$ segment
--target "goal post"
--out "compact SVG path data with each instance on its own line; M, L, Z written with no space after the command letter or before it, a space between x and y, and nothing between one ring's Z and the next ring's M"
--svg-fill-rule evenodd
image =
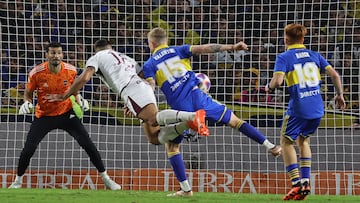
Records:
M333 102L334 90L329 77L323 76L322 92L326 113L317 132L311 138L312 154L311 194L360 195L360 183L359 94L360 33L359 24L359 3L355 1L250 1L220 0L190 0L178 1L172 0L82 1L76 0L40 1L0 1L1 97L0 148L0 178L3 188L8 187L14 179L21 150L34 115L18 115L28 74L33 66L45 60L44 47L49 41L58 41L62 43L66 61L77 67L79 72L83 71L86 61L93 53L93 43L99 39L107 39L111 41L115 50L120 51L134 58L141 65L151 56L146 37L151 28L159 26L167 30L171 45L213 43L232 44L242 40L249 45L249 51L224 52L194 56L191 61L195 72L207 74L211 81L210 95L228 106L236 115L255 126L273 142L279 144L279 133L283 114L287 107L288 93L286 88L282 87L270 94L263 91L263 87L271 78L276 56L285 51L283 29L286 24L295 22L305 25L309 31L304 41L307 48L320 52L342 76L347 107L345 111L336 110ZM91 104L90 111L84 113L83 122L102 157L109 175L126 190L146 190L169 191L177 190L179 186L173 174L163 146L150 145L138 120L124 116L120 97L113 93L95 76L80 92ZM237 131L225 126L210 126L210 136L193 141L183 141L181 150L187 170L187 174L195 192L217 192L285 194L291 185L281 158L273 158L264 148ZM54 130L43 139L35 153L26 172L23 187L31 188L104 189L101 178L85 152L72 137L62 130ZM168 108L163 94L157 88L155 92L160 109Z

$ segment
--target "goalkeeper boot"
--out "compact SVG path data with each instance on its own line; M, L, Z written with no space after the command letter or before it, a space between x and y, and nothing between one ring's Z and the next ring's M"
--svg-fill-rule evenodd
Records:
M282 149L280 146L276 146L272 148L268 151L275 157L277 157L281 155Z
M303 200L307 197L306 196L310 194L310 190L311 190L310 186L308 182L304 182L302 185L301 189L300 194L297 195L292 199L297 200Z
M7 188L12 189L17 189L22 187L22 182L16 181L15 181Z
M201 109L201 110L196 111L194 120L193 121L189 121L187 122L190 128L198 132L199 134L200 135L205 136L209 136L209 129L207 128L205 120L206 114L205 110Z
M299 195L301 191L301 187L302 188L300 184L300 183L298 184L293 186L291 190L283 197L283 200L293 200L295 196Z
M121 188L121 186L112 180L111 179L111 178L107 176L108 177L102 177L103 182L107 188L111 189L112 190L120 190Z
M185 197L189 197L193 196L193 192L191 190L186 192L182 190L180 190L174 193L166 195L170 197L172 196L176 197L174 196Z
M22 186L23 180L23 176L20 176L16 175L14 182L7 188L16 189L23 187Z

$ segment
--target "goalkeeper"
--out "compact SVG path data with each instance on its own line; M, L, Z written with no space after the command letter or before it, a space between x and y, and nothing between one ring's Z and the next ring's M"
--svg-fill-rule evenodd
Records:
M63 101L51 103L44 98L46 94L57 93L64 93L71 85L76 77L76 68L70 64L63 62L63 51L60 43L50 43L46 49L46 55L47 61L34 67L30 72L28 81L24 95L24 103L19 110L19 114L28 114L32 108L33 92L37 89L37 96L38 100L35 112L35 118L30 127L24 147L20 155L18 166L17 175L14 182L8 188L21 188L23 176L38 145L48 132L55 129L61 129L67 131L89 155L91 161L95 166L100 174L105 186L112 190L118 190L122 188L108 176L99 152L90 138L88 133L81 122L82 111L78 104L74 101L74 97ZM82 95L77 95L77 100L80 105L85 111L89 109L89 105L87 101L80 96Z

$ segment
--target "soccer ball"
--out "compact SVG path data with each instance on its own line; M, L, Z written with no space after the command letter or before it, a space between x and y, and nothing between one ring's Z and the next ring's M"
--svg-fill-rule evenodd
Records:
M198 78L199 82L198 86L199 86L200 89L206 93L208 92L211 86L211 83L209 78L206 74L202 73L196 73L196 77Z

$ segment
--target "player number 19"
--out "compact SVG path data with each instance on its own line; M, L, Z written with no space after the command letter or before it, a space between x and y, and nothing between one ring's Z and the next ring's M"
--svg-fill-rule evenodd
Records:
M319 72L317 65L313 62L307 62L304 64L294 64L294 68L297 74L298 79L300 88L306 88L306 86L310 87L314 87L319 85L320 81L319 75L318 74L318 70Z

